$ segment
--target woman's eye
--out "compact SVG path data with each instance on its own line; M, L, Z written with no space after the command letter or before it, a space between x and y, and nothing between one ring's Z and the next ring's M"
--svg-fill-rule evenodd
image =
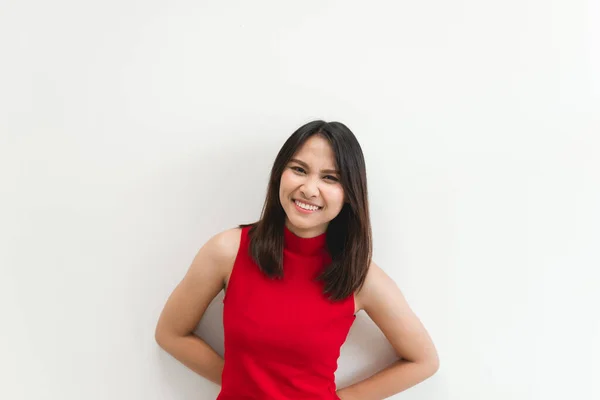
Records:
M305 173L305 170L302 168L297 166L293 166L289 168L299 173ZM336 182L340 181L335 177L330 175L328 175L323 178Z

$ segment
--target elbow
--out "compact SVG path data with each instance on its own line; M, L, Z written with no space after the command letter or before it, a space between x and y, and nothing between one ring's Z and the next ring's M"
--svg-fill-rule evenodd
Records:
M158 329L157 331L156 329L154 337L157 344L162 348L164 348L164 341L165 341L163 336Z
M166 350L167 346L167 344L172 336L173 335L170 335L168 331L165 331L165 329L161 329L158 325L155 331L154 336L154 337L157 344L162 348Z
M436 363L432 365L432 368L430 372L431 372L431 375L434 375L437 371L438 373L439 367L439 361L436 362Z
M181 335L174 331L163 328L158 327L155 331L154 337L157 344L163 349L168 352L172 345L180 339L193 333L191 332L187 335Z
M440 362L438 353L434 346L424 353L421 359L421 363L428 374L430 376L434 375L440 368Z
M439 369L440 365L439 357L436 354L436 356L425 362L424 363L428 371L429 376L431 376L435 374Z
M440 362L436 353L435 355L428 357L412 361L414 364L418 365L423 375L427 378L433 375L438 371L440 366ZM410 360L405 360L408 361Z

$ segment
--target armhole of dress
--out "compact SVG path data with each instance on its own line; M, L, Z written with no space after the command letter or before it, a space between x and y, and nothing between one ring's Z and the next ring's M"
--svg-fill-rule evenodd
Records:
M236 280L235 277L237 275L236 270L238 269L236 266L238 263L242 249L247 248L246 241L248 227L244 227L240 229L240 235L239 246L233 263L232 268L229 279L222 302L224 304L232 287L232 283Z

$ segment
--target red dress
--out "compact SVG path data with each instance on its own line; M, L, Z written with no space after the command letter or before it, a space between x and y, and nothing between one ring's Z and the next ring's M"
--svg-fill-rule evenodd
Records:
M326 233L312 238L302 238L292 233L288 228L284 227L284 279L272 280L262 273L249 254L248 226L242 229L239 250L233 267L224 299L223 321L224 325L224 368L222 376L222 388L216 400L286 400L293 399L336 400L335 373L340 350L356 317L353 295L340 302L331 302L322 293L324 283L315 281L319 273L331 260L326 249Z

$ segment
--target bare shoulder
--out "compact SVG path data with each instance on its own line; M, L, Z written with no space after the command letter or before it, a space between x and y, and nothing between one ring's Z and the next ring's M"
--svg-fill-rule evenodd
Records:
M356 292L355 297L357 306L357 310L365 310L365 306L369 301L372 294L382 289L382 285L386 285L395 284L389 276L373 261L371 261L363 286Z
M210 282L210 292L213 296L224 287L230 274L237 255L240 243L241 233L241 228L235 227L214 234L200 249L193 260L184 279L184 282L189 282L191 286L205 285Z
M241 238L241 228L237 227L222 231L214 235L207 243L215 259L219 261L228 269L227 267L232 267L228 264L233 264L238 252Z
M235 260L239 248L241 228L231 228L213 235L199 250L195 256L184 277L170 295L159 318L156 330L157 340L163 341L169 337L185 335L192 331L199 322L208 305L223 288L225 280L229 273Z
M357 296L359 300L361 308L370 314L385 312L395 312L402 308L404 312L408 307L406 299L395 281L380 267L372 260L366 276L365 281Z

